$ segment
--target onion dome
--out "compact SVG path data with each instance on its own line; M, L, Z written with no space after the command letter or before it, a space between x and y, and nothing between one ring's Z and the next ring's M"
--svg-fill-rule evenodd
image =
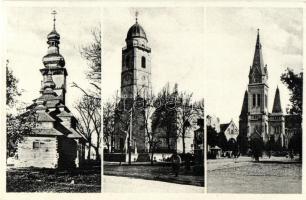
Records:
M141 28L143 27L139 25L137 21L128 31L126 40L129 40L135 38L142 38L146 40L147 40L146 34L143 28Z
M48 45L47 55L44 56L42 60L45 67L48 68L54 68L63 67L65 66L65 62L64 58L59 52L60 36L55 27L55 20L56 22L55 16L56 12L54 11L53 10L54 17L53 22L54 20L53 26L53 30L48 34L47 39L47 43L49 46Z
M46 80L44 83L44 89L43 87L44 90L48 88L54 89L56 85L55 84L53 81L52 76L52 74L50 70L49 70Z
M55 91L53 90L56 86L54 82L53 83L52 74L50 70L49 71L47 77L43 85L43 86L42 90L43 89L42 95L39 99L38 97L39 101L41 99L45 100L56 99L57 97L57 95Z

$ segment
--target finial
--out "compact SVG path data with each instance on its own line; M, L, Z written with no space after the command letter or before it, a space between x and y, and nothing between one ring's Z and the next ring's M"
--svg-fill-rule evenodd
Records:
M257 32L259 36L259 33L260 29L258 27Z
M137 10L135 13L135 18L137 24L138 22L138 18L139 12Z
M51 14L55 17L53 17L53 21L54 25L53 23L53 28L55 31L55 27L56 15L57 13L54 9Z

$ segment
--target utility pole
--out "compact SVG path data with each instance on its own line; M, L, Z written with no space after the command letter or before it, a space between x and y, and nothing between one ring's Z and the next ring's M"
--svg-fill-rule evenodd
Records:
M131 143L132 129L133 123L132 121L133 117L132 112L133 114L133 106L130 110L131 114L130 112L130 127L128 139L128 164L131 165Z

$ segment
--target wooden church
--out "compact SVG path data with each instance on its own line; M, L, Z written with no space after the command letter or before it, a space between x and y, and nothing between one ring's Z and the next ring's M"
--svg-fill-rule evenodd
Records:
M54 19L53 30L48 34L47 39L48 48L47 53L43 58L44 69L39 69L43 77L43 80L41 84L40 97L34 100L32 104L27 109L26 113L36 113L37 119L35 127L30 134L24 136L24 139L17 145L17 160L16 167L60 168L70 168L81 167L85 159L85 148L86 140L84 136L76 131L76 127L78 122L71 112L65 104L66 86L66 78L68 74L65 65L65 61L63 57L59 52L60 37L55 28L55 16L56 12L54 10Z

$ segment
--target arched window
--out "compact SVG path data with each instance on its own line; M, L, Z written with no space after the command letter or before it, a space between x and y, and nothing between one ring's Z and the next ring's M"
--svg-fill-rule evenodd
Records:
M260 94L257 94L257 106L260 106L261 103Z
M126 68L129 68L130 64L130 56L127 55L125 59L125 64Z
M143 55L141 59L141 64L142 68L146 68L146 59Z

